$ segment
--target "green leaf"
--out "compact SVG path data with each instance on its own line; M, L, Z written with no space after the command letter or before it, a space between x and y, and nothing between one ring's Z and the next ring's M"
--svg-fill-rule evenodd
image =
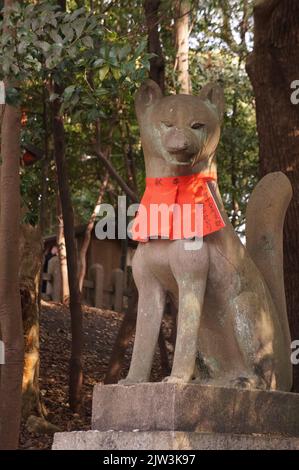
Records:
M2 61L2 73L3 71L4 75L7 75L9 72L11 64L11 61L8 56L3 56Z
M103 81L109 72L110 68L108 65L106 65L100 69L99 72L99 77L101 81Z
M49 24L50 24L54 27L56 28L57 26L57 20L53 17L52 17L48 20Z
M37 46L41 48L43 52L48 52L51 46L50 45L50 44L45 41L39 41L35 44L37 44Z
M119 68L112 68L111 70L114 78L117 80L119 80L121 76L121 72Z
M102 110L98 110L98 113L99 117L104 118L104 119L107 118L107 114Z
M20 70L18 65L13 63L12 65L11 63L11 69L13 73L15 76L16 79L17 77L20 72Z
M94 94L95 94L96 97L100 97L108 94L109 92L110 91L106 89L101 87L101 88L96 89Z
M11 87L6 89L6 103L12 106L17 106L20 102L20 91L15 88Z
M91 48L91 50L94 46L93 40L90 36L86 36L82 38L82 42L87 48Z
M17 47L18 54L24 54L26 51L28 47L28 45L26 41L20 41L20 42Z
M68 54L71 58L75 58L77 54L77 48L74 46L70 47L67 50Z
M58 97L59 99L59 94L55 93L51 93L49 97L49 101L52 102L56 100Z
M60 60L59 56L55 55L51 55L46 58L46 63L45 61L46 68L51 69L55 68L56 67Z
M63 95L65 99L69 99L71 97L74 92L76 87L75 85L70 85L72 86L67 87L64 91Z
M75 21L74 21L72 25L76 33L77 38L79 38L81 36L86 24L86 19L84 18L82 18Z
M82 104L90 106L93 106L94 104L94 98L91 96L85 96L82 100Z
M68 24L63 24L61 27L61 31L67 40L70 42L73 40L74 35L74 31L72 27Z
M73 122L77 122L80 121L83 111L81 110L76 111L74 114L73 112L72 118Z
M118 55L120 60L122 60L126 58L131 51L131 46L128 44L126 44L126 45L122 47L119 51Z
M31 27L34 32L39 26L39 23L37 18L33 18L31 22Z
M80 15L84 13L86 13L85 7L82 7L78 9L71 13L73 14L67 16L70 16L68 17L68 21L72 21L74 20Z
M51 32L49 33L51 37L54 42L55 43L62 44L63 42L63 40L61 36L54 30L51 30L53 31L49 31Z
M100 59L95 60L93 64L93 67L95 67L103 65L104 61L105 62L103 58L98 58Z
M138 58L143 51L145 50L147 43L146 39L145 39L141 40L141 41L134 54L135 58Z

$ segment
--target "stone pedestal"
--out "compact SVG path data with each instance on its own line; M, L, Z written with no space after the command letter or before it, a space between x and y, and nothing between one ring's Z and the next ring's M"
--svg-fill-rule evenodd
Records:
M84 432L61 433L55 434L53 448L53 450L278 450L299 450L299 438L281 438L261 435L257 436L230 434L221 434L193 433L173 431L146 431L131 432L109 431L104 432L98 431L90 431Z
M191 384L146 383L131 386L113 385L97 385L94 390L92 418L92 432L56 433L52 449L80 449L129 450L142 449L146 450L235 449L299 449L299 395L290 393L240 390Z

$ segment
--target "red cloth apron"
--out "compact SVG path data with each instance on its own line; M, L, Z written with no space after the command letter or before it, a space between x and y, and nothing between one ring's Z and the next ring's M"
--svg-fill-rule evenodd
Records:
M146 178L146 188L139 207L138 212L132 226L132 238L137 241L146 242L150 238L185 239L204 236L219 230L225 226L225 224L212 194L207 183L209 181L216 181L216 176L199 173L190 175L174 177L154 178ZM202 205L202 219L200 216L198 205Z

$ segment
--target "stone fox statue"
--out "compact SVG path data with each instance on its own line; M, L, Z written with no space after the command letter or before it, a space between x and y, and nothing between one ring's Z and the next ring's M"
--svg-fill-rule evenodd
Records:
M250 199L247 211L247 249L240 241L226 215L216 181L211 175L216 174L215 155L220 136L220 128L224 105L223 93L219 85L207 84L198 96L178 95L163 97L160 89L155 82L149 80L140 87L135 102L144 153L147 179L161 181L173 177L176 182L182 177L207 176L206 183L219 212L221 223L220 228L204 236L201 249L186 250L186 239L152 239L139 244L133 260L133 273L139 294L138 313L135 342L129 373L123 384L131 384L149 381L152 363L167 295L171 297L178 307L177 335L172 372L164 381L173 383L199 382L222 386L290 391L292 384L292 368L290 360L290 336L286 310L283 278L282 235L285 213L291 198L292 191L288 178L280 172L269 174L259 182Z

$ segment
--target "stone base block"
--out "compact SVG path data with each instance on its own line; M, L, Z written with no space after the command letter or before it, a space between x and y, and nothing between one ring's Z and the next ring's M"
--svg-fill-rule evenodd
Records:
M90 431L82 432L58 433L55 434L52 450L299 450L299 438L289 438L261 435L257 436L237 434L216 434L169 431L141 432L132 432L108 431L104 432L96 431Z
M251 434L276 434L295 437L299 436L299 394L236 389L190 384L145 383L130 386L116 385L95 385L93 400L92 429L102 431L114 430L119 431L132 431L136 429L140 431L176 431L208 433ZM205 439L198 435L195 439ZM222 436L224 440L229 438Z

